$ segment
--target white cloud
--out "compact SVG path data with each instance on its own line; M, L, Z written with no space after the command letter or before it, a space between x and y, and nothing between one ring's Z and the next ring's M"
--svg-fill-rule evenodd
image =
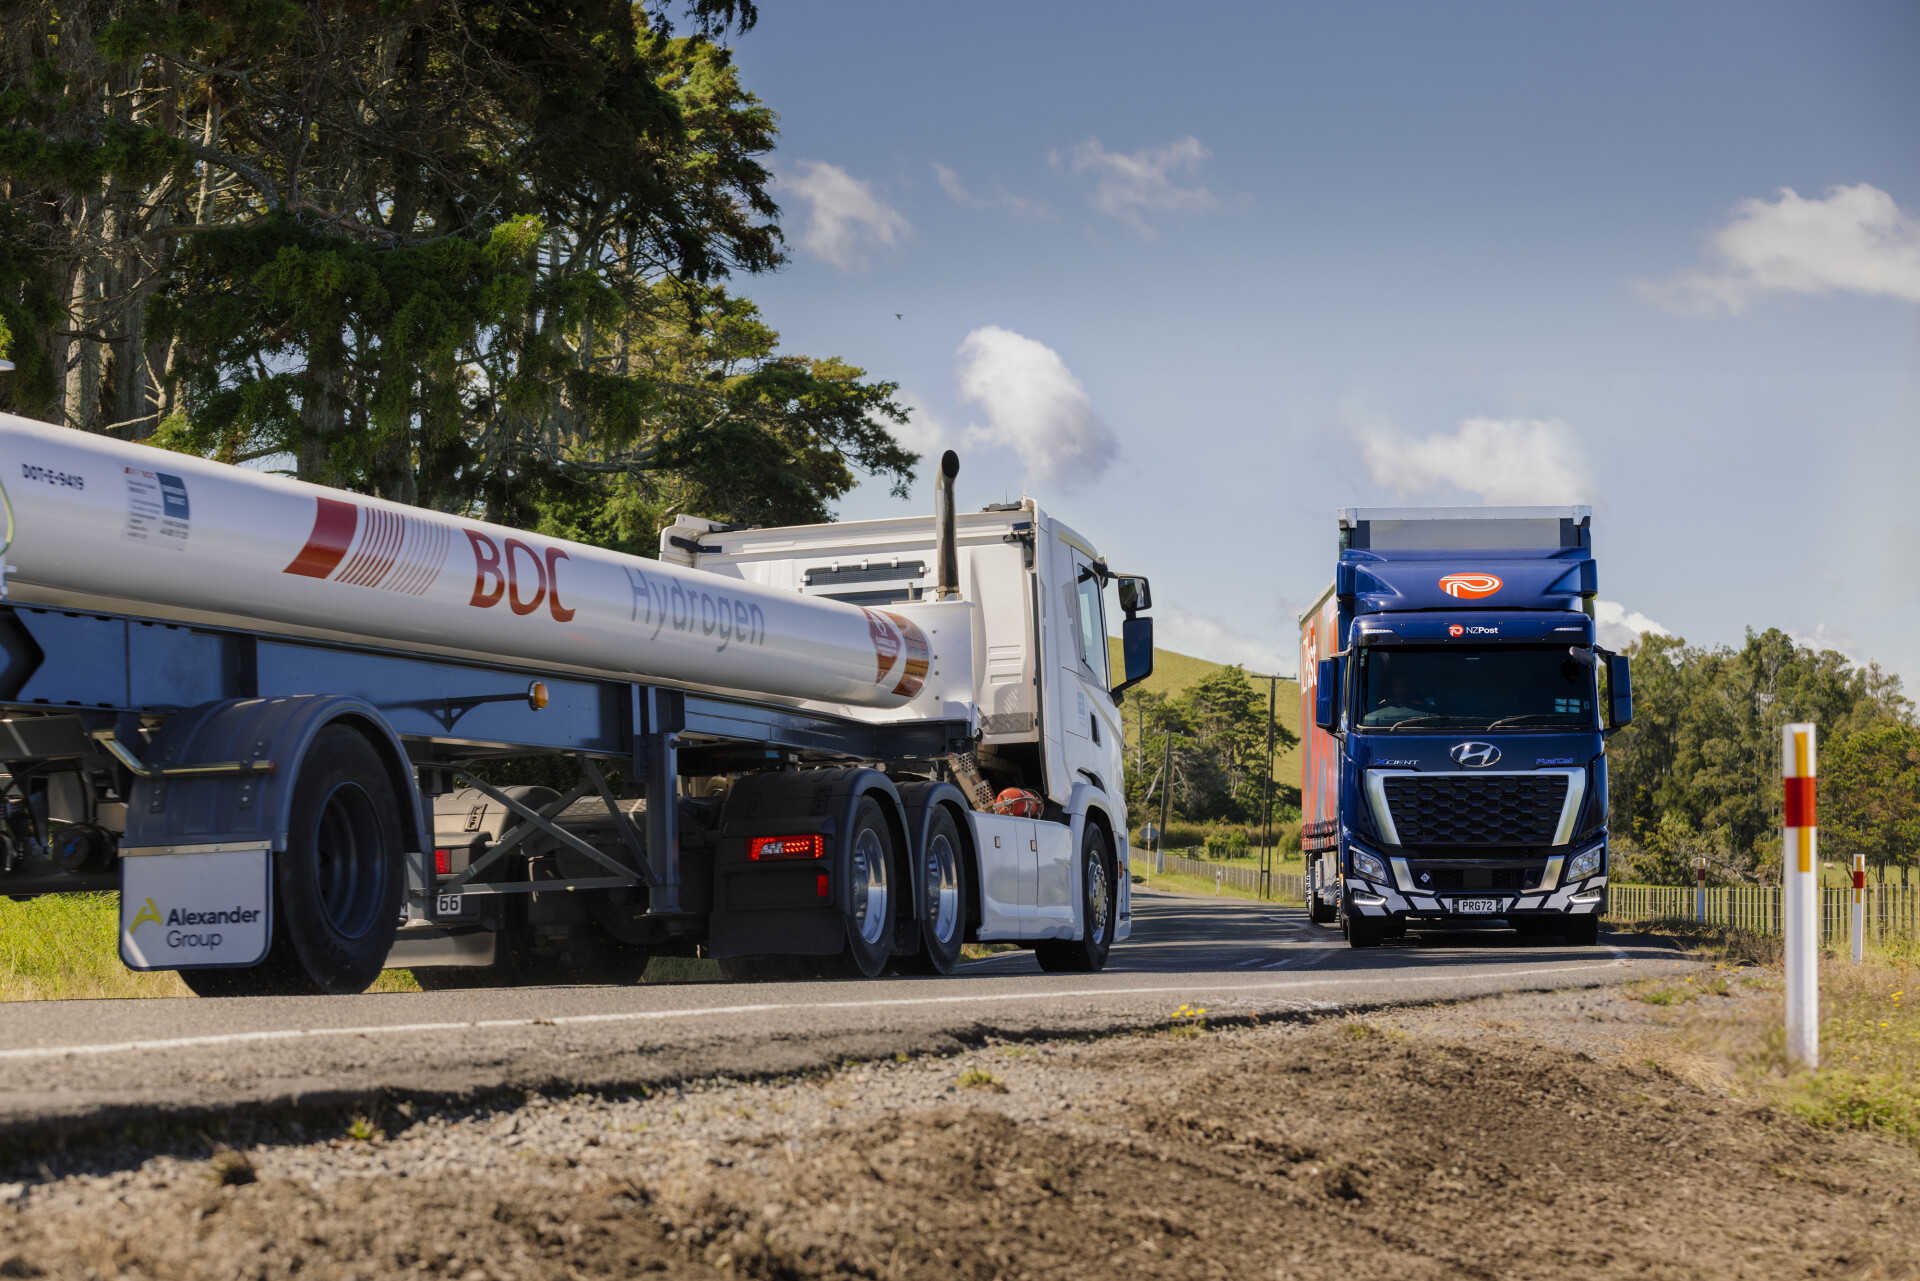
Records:
M1129 153L1108 152L1096 137L1080 143L1071 154L1071 170L1076 174L1093 174L1097 180L1089 199L1095 208L1124 222L1144 238L1153 239L1159 234L1142 216L1147 213L1189 214L1203 212L1219 202L1204 186L1182 187L1173 182L1173 173L1194 171L1212 154L1196 137L1188 136L1163 146Z
M1818 623L1812 632L1790 632L1790 636L1796 644L1810 648L1817 652L1836 651L1853 664L1860 665L1865 662L1857 641L1851 634L1831 628L1826 623Z
M1643 293L1657 305L1685 315L1739 314L1756 294L1778 290L1814 294L1847 291L1920 303L1920 217L1901 209L1889 194L1866 183L1831 187L1823 199L1805 199L1790 188L1781 188L1776 200L1750 199L1737 205L1730 220L1712 234L1709 245L1716 267L1688 269L1664 280L1636 282Z
M870 184L856 179L840 167L823 162L799 161L792 175L782 175L778 185L810 204L810 215L799 242L804 249L845 272L865 270L869 253L878 248L895 249L912 234L908 219L876 196Z
M1298 668L1298 655L1292 648L1274 646L1272 633L1256 634L1238 629L1222 617L1160 605L1155 608L1155 647L1224 664L1240 664L1252 673L1290 675Z
M1671 631L1643 614L1629 611L1620 603L1596 598L1595 609L1596 638L1601 646L1616 651L1624 650L1643 636L1648 634L1671 636Z
M1387 425L1363 428L1360 440L1364 464L1373 481L1408 497L1448 490L1467 491L1489 505L1588 502L1590 487L1581 451L1569 425L1557 420L1473 418L1463 420L1455 432L1415 439Z
M1023 217L1050 218L1051 213L1045 204L1007 192L996 185L994 193L991 197L976 196L968 189L954 170L937 161L932 164L939 185L955 202L970 208L995 208L1002 209Z
M1037 341L1000 327L988 326L971 331L957 351L957 373L962 400L979 404L985 411L987 426L970 425L966 434L968 444L1002 446L1016 451L1031 478L1070 492L1101 477L1118 454L1118 440L1094 412L1089 395L1056 351Z
M908 422L904 425L885 423L888 429L904 447L923 456L933 456L953 442L954 436L946 424L918 397L909 390L904 389L894 397L897 402L910 411Z

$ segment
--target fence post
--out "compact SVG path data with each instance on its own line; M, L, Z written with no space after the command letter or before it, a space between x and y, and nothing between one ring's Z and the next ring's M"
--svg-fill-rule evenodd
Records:
M1784 932L1786 971L1786 1049L1789 1058L1808 1068L1818 1067L1818 961L1821 897L1817 874L1815 786L1816 768L1816 727L1809 723L1791 723L1783 726L1783 844Z

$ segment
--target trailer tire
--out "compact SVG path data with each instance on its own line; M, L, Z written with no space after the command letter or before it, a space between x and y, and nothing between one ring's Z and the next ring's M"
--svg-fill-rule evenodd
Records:
M1113 938L1117 906L1111 856L1103 830L1090 819L1084 823L1081 856L1082 878L1082 919L1087 923L1083 939L1073 941L1045 940L1034 944L1035 956L1042 970L1049 972L1097 972L1105 966Z
M902 882L894 849L893 831L879 800L870 794L860 800L847 839L847 857L841 865L849 883L843 889L846 904L844 949L837 958L829 958L825 970L848 977L879 977L892 959L891 947Z
M364 735L338 722L320 731L302 761L293 792L287 848L274 859L274 938L265 967L275 969L303 990L324 995L364 992L378 976L394 942L405 888L399 806L386 766Z
M182 970L180 976L189 989L204 997L363 993L380 974L395 939L405 887L399 806L390 775L368 738L347 725L335 723L320 730L302 760L291 799L287 848L273 857L273 932L267 954L258 966L242 969Z
M939 806L928 823L925 846L918 858L923 879L924 899L919 921L920 948L914 956L902 958L898 968L909 973L946 975L952 973L959 963L966 932L966 906L970 876L965 848L951 812Z
M1315 877L1310 868L1307 875L1307 892L1309 920L1317 924L1330 924L1336 921L1339 914L1337 908L1331 908L1326 905Z

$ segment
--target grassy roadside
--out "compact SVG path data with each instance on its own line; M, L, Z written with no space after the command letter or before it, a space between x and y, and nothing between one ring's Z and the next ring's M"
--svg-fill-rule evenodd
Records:
M44 896L22 903L0 900L0 1001L188 997L193 995L173 971L144 973L127 970L118 957L118 899L113 893ZM420 990L407 970L384 971L371 990L377 992Z
M1145 888L1174 893L1210 897L1218 897L1263 902L1257 894L1228 883L1217 884L1212 878L1171 873L1152 874L1136 871L1134 876L1145 878L1136 882ZM1277 896L1271 902L1299 902Z
M1696 1060L1680 1066L1683 1075L1695 1075L1704 1063L1718 1063L1721 1086L1764 1100L1823 1129L1878 1132L1920 1147L1920 1010L1920 959L1913 944L1872 947L1861 964L1827 952L1820 962L1820 1067L1810 1071L1789 1063L1785 1053L1782 956L1780 939L1684 921L1641 923L1643 931L1672 939L1691 955L1714 965L1706 975L1681 980L1647 980L1629 987L1629 996L1672 1010L1677 1031Z

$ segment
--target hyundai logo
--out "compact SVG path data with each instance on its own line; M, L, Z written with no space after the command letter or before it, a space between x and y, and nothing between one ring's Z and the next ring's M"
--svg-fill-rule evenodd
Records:
M1471 768L1484 768L1497 763L1501 758L1501 751L1492 744L1480 742L1463 742L1450 750L1449 755L1459 765Z

